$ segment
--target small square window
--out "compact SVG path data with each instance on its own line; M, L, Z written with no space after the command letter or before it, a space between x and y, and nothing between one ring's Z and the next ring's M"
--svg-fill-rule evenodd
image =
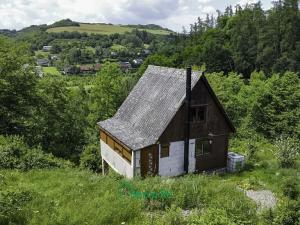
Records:
M202 144L203 153L206 154L211 154L211 148L212 150L210 142L207 140L205 141L203 141Z
M205 122L206 120L206 107L204 106L200 106L202 107L192 107L191 110L191 121L194 122Z
M165 144L161 145L161 152L160 156L161 158L168 157L169 157L169 144Z
M211 146L211 140L204 140L198 139L196 140L195 151L195 157L198 157L203 155L207 155L211 154L212 149Z

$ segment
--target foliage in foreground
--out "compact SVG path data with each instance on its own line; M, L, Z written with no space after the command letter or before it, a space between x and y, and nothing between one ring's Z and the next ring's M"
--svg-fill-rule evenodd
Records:
M80 167L86 169L90 170L94 172L100 172L101 170L101 158L100 154L99 147L98 145L88 145L85 149L81 155L80 160Z
M58 168L62 168L71 166L71 163L54 157L53 155L49 154L43 152L40 147L33 148L29 148L24 142L22 138L15 136L3 137L5 136L0 136L0 169L19 169L25 171L33 169L43 169Z
M30 171L25 173L12 170L0 170L0 184L1 188L0 195L0 225L9 222L17 224L23 224L15 220L19 218L30 225L47 224L51 225L62 224L98 224L121 224L144 225L149 224L162 225L166 224L183 225L253 225L257 224L264 225L270 224L283 225L293 225L299 223L299 200L286 200L282 198L277 209L261 214L257 213L255 204L245 196L243 192L237 188L235 179L244 179L244 176L259 176L258 179L270 179L274 170L264 170L255 175L248 172L237 176L194 175L170 179L156 177L143 180L135 179L130 181L115 175L101 176L90 172L70 169ZM166 190L172 194L168 198L160 199L130 195L122 190L124 181L140 192L157 193L162 190ZM272 185L276 186L286 174L281 171L282 175L276 178ZM188 210L190 214L184 216L184 211Z

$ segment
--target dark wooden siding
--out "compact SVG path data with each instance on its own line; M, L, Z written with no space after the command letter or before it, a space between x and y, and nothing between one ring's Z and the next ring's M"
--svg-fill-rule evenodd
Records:
M191 123L190 128L190 139L208 138L212 139L213 143L212 149L213 153L214 153L212 157L205 162L205 168L214 168L226 166L226 159L228 148L228 137L231 132L230 126L228 124L223 114L214 99L205 85L203 79L199 79L201 80L197 83L192 92L192 98L191 105L206 106L207 110L206 118L205 122L201 122ZM184 105L182 106L159 139L159 143L167 143L184 140L185 111Z
M191 105L207 105L207 114L205 123L197 122L199 123L191 123L190 130L190 137L191 139L204 137L211 133L215 135L229 135L230 129L223 115L219 109L216 103L205 86L202 80L200 80L195 87L192 92L192 100ZM167 127L161 136L159 140L162 143L167 143L171 142L184 140L184 135L185 113L184 107L183 105Z
M159 168L158 160L159 162L159 150L158 145L152 145L141 150L141 173L142 177L159 175L158 174Z

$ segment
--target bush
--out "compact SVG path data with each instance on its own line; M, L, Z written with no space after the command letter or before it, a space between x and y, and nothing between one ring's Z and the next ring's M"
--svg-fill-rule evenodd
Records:
M299 225L300 223L300 201L296 201L293 200L286 202L280 206L277 210L277 214L273 222L273 224L280 225Z
M88 145L84 150L82 154L81 153L80 163L80 167L83 168L88 169L94 172L100 172L101 170L101 158L99 148L97 145Z
M55 158L53 155L44 153L40 147L34 148L30 148L26 145L21 137L13 136L4 137L6 136L0 136L0 169L20 169L26 171L32 169L42 169L59 168L63 168L71 166L70 162Z
M165 225L163 224L176 225L182 225L186 224L184 220L183 214L182 213L182 209L173 205L171 207L167 209L164 215L160 215L162 216L156 218L156 223L154 224Z
M210 208L205 211L204 214L200 215L192 215L189 219L188 225L236 225L236 223L235 223L229 219L227 214L225 210L221 209Z
M292 167L294 166L300 150L299 145L296 141L289 137L285 137L281 136L280 138L275 141L276 150L274 152L277 159L282 167L287 168Z
M299 194L299 190L297 178L288 178L290 179L286 179L283 184L282 187L283 194L287 197L294 200L298 198Z
M32 193L27 191L23 191L21 192L16 192L0 193L0 225L14 224L23 225L27 224L28 216L24 207L28 202L32 200Z

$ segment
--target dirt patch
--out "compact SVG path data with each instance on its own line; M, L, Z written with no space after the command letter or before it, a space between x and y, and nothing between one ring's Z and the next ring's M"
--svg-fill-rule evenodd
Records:
M246 196L253 200L259 207L259 210L273 208L277 205L276 204L277 201L275 196L271 191L267 190L262 190L256 191L252 190L249 190L245 191Z

